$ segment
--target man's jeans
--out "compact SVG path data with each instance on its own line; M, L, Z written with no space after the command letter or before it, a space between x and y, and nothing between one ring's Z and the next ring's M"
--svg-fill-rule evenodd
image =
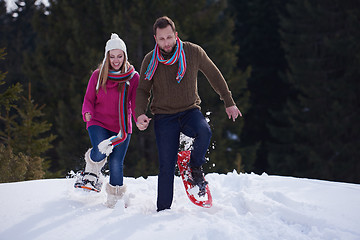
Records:
M130 140L132 134L128 134L126 140L118 146L114 147L112 153L108 157L108 161L110 173L110 184L114 186L118 185L119 186L123 186L123 166L124 160ZM89 135L90 137L91 143L93 147L90 154L90 158L95 162L98 162L104 159L106 155L101 153L98 148L98 144L104 140L116 135L118 134L97 125L93 125L88 128Z
M190 163L192 167L198 167L205 163L205 155L209 146L212 133L210 127L205 118L199 109L197 108L174 114L156 114L154 117L154 125L156 137L156 141L158 149L159 161L158 189L157 204L157 210L160 211L166 209L170 209L173 198L173 191L175 168L179 146L180 142L179 143L180 132L189 137L194 138L193 147Z

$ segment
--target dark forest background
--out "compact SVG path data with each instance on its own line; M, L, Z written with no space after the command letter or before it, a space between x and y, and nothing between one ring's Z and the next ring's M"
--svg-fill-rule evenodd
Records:
M208 153L208 161L205 167L206 172L226 173L230 171L263 173L338 181L360 183L360 0L350 0L161 0L116 1L108 0L60 1L50 0L49 5L37 4L35 0L16 0L17 8L7 12L5 0L0 1L0 182L18 181L43 178L64 177L71 170L76 171L84 167L84 154L91 145L81 114L82 102L89 78L103 58L105 44L112 32L116 32L126 42L130 61L139 72L144 55L154 48L152 26L156 18L166 15L174 20L180 37L184 41L190 41L202 46L224 75L236 102L244 117L234 123L227 118L223 104L203 75L199 74L199 90L202 101L202 112L208 115L213 132L212 143ZM137 177L157 174L157 154L152 124L147 131L141 132L134 126L134 131L125 161L125 176Z

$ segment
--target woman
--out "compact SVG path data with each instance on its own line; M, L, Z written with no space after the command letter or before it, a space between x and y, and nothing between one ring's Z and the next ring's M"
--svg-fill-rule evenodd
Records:
M101 184L99 178L102 168L108 159L110 174L109 182L106 186L107 200L106 205L112 209L118 200L125 194L126 187L123 183L123 164L125 156L129 143L132 131L131 115L134 117L136 90L139 82L139 75L128 61L126 46L123 40L118 35L113 33L107 42L105 48L105 56L103 61L99 68L94 71L89 81L84 99L82 110L83 119L87 124L87 128L90 138L93 147L85 153L85 158L86 166L81 179L75 183L75 187L94 190L99 192L101 189ZM99 143L106 142L111 146L110 151L99 150Z

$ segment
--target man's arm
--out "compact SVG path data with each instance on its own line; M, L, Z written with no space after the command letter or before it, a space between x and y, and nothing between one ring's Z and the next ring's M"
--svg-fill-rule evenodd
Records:
M208 80L212 87L218 95L219 95L221 100L224 101L224 104L226 108L236 105L232 97L231 93L225 80L223 76L220 71L210 58L209 58L204 50L200 47L199 48L199 69L205 76Z
M238 116L242 117L242 113L240 111L237 107L232 97L231 93L225 80L219 69L217 67L207 55L205 51L199 46L199 68L201 72L205 75L212 87L219 95L222 101L223 99L226 110L229 119L236 120Z

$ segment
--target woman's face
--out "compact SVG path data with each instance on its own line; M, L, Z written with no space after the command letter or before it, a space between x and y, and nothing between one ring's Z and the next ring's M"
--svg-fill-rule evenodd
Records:
M115 71L119 71L121 67L123 64L125 57L125 55L123 51L119 49L114 49L109 51L109 57L111 68L115 70Z

